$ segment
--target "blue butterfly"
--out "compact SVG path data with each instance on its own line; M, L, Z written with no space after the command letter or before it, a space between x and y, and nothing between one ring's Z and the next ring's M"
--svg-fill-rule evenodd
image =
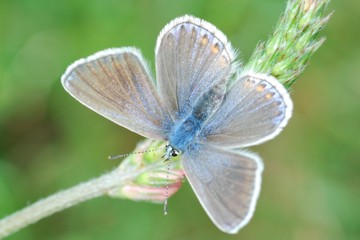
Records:
M165 159L181 154L181 162L188 180L202 205L213 222L224 232L235 233L249 221L253 214L260 189L263 164L259 157L240 148L259 144L275 137L287 123L292 113L292 102L287 91L274 77L249 71L236 73L238 67L234 51L224 34L211 24L200 19L188 15L177 18L166 25L159 35L155 51L156 57L156 82L151 76L148 65L139 50L129 47L104 50L70 65L62 77L62 84L69 93L84 105L112 121L136 133L148 138L167 141L168 145L165 154Z

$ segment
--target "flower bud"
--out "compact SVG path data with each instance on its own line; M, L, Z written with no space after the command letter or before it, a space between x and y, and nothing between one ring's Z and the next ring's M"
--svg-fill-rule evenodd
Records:
M178 156L168 161L164 162L163 156L164 154L166 144L159 141L153 141L148 139L140 142L133 153L127 156L119 166L117 170L120 171L127 172L136 169L136 171L144 171L135 177L124 182L119 188L109 191L108 195L112 197L130 199L138 201L147 201L156 203L160 203L164 202L165 198L171 196L177 192L181 186L184 177L184 173Z

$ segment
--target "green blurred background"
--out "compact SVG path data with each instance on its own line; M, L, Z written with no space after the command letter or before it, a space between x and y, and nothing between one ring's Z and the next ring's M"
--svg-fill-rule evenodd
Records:
M211 0L147 1L91 0L69 1L27 0L0 0L0 217L5 216L43 197L104 173L114 168L119 162L106 160L108 155L131 152L141 137L116 125L84 107L65 92L60 83L60 77L68 65L75 60L109 47L133 46L139 47L154 69L154 49L157 36L162 27L172 19L183 14L192 14L211 22L226 34L234 46L239 49L244 60L248 59L258 41L267 39L285 6L285 0ZM250 223L236 235L227 235L221 232L211 223L187 183L169 201L169 216L163 217L162 205L157 205L103 197L86 202L45 219L14 234L7 239L170 239L297 239L360 239L360 74L360 27L360 0L332 1L328 9L336 11L333 17L322 33L328 40L313 57L309 66L292 88L292 96L295 107L294 114L289 124L282 134L274 140L253 149L261 154L265 163L265 169L262 189L255 214Z

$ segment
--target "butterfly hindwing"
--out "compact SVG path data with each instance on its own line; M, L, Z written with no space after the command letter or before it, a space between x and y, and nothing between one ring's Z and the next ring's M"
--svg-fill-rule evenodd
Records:
M292 102L287 91L278 80L273 77L262 74L248 73L239 79L230 89L226 94L223 103L212 117L206 124L203 129L203 141L209 144L229 148L235 148L248 146L257 144L273 138L280 132L287 123L292 113Z
M159 92L167 107L173 115L182 117L187 115L198 101L201 96L215 86L222 83L226 83L228 77L231 72L231 65L234 58L234 52L224 35L211 24L197 18L190 16L183 16L172 21L162 30L157 40L156 53L156 68Z

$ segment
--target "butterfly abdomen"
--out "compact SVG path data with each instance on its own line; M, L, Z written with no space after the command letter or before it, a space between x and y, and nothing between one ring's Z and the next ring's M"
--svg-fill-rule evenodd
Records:
M195 146L196 140L200 133L205 121L214 113L215 113L223 98L225 90L225 84L220 84L209 90L209 91L201 96L193 108L191 114L186 117L185 120L180 121L173 126L168 137L170 146L182 152L183 152Z
M202 95L202 96L194 107L192 113L194 117L198 119L202 122L206 121L209 117L215 113L223 99L225 94L225 85L226 81L222 81L221 83L217 85L212 88L206 93Z

